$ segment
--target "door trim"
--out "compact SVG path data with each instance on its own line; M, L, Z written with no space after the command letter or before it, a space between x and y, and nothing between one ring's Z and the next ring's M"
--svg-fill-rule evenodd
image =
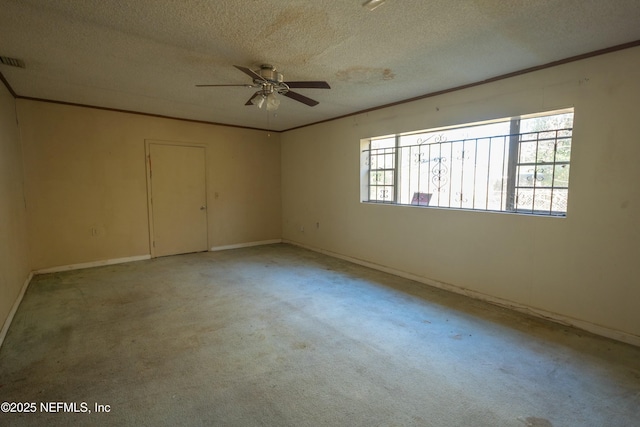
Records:
M207 248L210 248L209 237L209 211L208 207L210 206L208 187L207 146L203 143L196 143L180 141L165 140L149 139L145 139L145 159L147 202L149 233L148 245L151 258L156 258L154 243L154 229L152 195L152 185L151 181L152 173L152 165L150 161L150 153L151 145L165 145L185 147L195 147L204 149L205 163L205 194L207 210L206 219L206 226L207 230L206 234Z

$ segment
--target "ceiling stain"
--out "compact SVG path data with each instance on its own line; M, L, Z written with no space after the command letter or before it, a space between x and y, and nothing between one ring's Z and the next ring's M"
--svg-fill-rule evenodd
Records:
M262 29L260 33L260 37L267 38L284 29L287 31L295 30L298 28L307 28L314 23L317 18L303 8L298 8L290 7L281 12L274 20L271 24Z
M339 80L352 83L362 83L366 84L375 83L381 81L386 81L394 79L395 75L390 68L377 68L358 66L354 66L338 71L335 77Z
M258 48L257 56L281 66L304 65L331 47L338 44L348 34L346 29L340 29L335 27L330 20L328 13L324 10L306 6L292 6L284 9L276 15L265 20L265 25L261 28L256 36L251 36L251 43L254 48Z

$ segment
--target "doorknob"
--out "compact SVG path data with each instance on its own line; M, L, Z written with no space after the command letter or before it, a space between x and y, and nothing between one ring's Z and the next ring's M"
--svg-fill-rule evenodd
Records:
M200 210L206 210L206 205L205 207L204 205L200 207Z

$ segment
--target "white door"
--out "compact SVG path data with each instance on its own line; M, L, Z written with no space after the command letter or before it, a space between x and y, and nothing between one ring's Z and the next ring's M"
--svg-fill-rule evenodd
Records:
M156 257L161 256L204 251L208 250L207 232L205 147L153 143L149 143L149 160L150 204L152 227L152 255Z

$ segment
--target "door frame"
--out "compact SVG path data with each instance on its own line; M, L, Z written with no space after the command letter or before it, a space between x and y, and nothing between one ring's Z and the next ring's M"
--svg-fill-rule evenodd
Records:
M151 144L187 147L195 147L204 149L205 163L205 197L207 210L206 213L206 231L207 251L210 251L209 232L209 205L208 178L207 155L207 148L206 144L180 141L151 139L145 139L145 164L146 176L147 198L148 223L149 229L149 237L148 241L149 247L149 251L151 258L156 258L154 243L154 230L152 192L152 167L150 154Z

